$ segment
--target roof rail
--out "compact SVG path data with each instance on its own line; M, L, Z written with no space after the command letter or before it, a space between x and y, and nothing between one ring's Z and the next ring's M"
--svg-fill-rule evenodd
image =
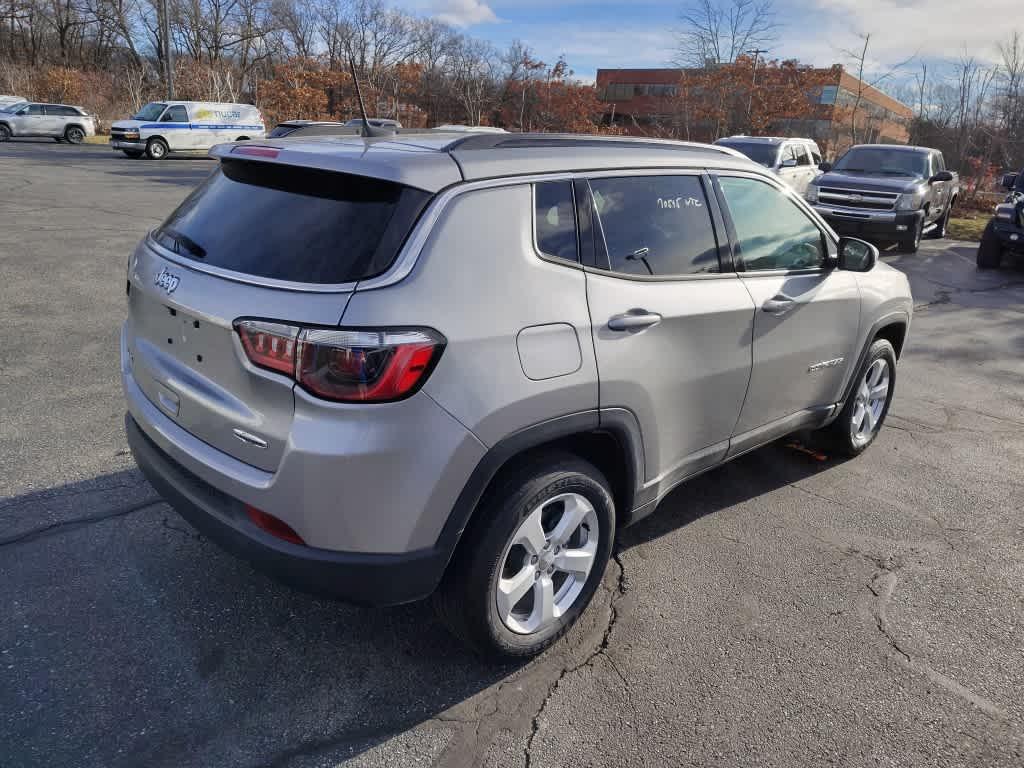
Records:
M486 150L508 148L508 149L538 147L634 147L638 145L653 146L662 149L696 152L705 152L743 157L741 153L727 147L691 142L652 138L560 133L508 133L504 134L471 134L454 140L445 147L449 152L455 150Z

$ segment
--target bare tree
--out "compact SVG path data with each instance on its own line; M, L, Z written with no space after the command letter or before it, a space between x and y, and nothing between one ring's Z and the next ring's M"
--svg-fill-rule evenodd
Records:
M867 133L871 132L877 117L871 112L862 115L862 107L865 102L865 95L869 89L876 89L884 82L892 77L915 58L915 54L902 61L883 69L868 80L867 68L869 61L868 52L872 35L868 33L858 36L863 43L859 48L843 50L842 53L856 72L857 86L849 112L849 122L850 138L853 145L860 141L858 116L864 117L861 122ZM837 105L839 100L837 95Z
M773 0L694 0L680 12L681 28L678 33L676 58L679 66L703 67L709 64L733 63L738 57L751 50L766 47L775 41L778 28L775 15Z

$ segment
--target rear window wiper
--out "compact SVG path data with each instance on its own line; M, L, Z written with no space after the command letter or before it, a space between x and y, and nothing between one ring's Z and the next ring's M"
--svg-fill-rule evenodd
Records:
M205 259L207 254L205 249L186 235L169 228L161 227L154 234L155 238L160 245L176 253L198 259Z

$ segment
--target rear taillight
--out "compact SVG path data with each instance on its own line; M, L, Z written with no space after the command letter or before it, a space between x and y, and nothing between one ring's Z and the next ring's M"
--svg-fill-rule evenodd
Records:
M235 326L247 356L253 364L288 375L293 378L305 389L316 396L335 401L377 403L404 399L419 389L436 363L445 345L445 339L437 332L427 329L372 330L303 328L264 321L240 320Z
M295 326L246 320L235 323L235 327L247 356L253 364L292 376L295 370L296 350L296 340L300 329Z

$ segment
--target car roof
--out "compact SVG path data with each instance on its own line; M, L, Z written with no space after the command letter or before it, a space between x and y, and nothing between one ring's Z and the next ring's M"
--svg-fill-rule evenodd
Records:
M925 152L933 152L938 150L927 147L912 145L882 144L857 144L848 149L860 149L864 148L875 149L886 149L899 151L914 152L920 153Z
M273 159L244 154L254 143L217 145L209 153L217 158L265 161L344 172L384 179L434 192L457 182L506 177L588 171L670 168L703 168L709 166L762 173L764 169L735 150L722 146L630 137L568 134L506 134L431 131L382 137L317 136L260 140L259 146L279 148L279 154Z
M802 137L774 137L754 136L736 135L718 139L715 143L719 145L724 145L728 142L745 143L780 144L787 141L798 142L802 142L812 144L817 144L813 139Z

